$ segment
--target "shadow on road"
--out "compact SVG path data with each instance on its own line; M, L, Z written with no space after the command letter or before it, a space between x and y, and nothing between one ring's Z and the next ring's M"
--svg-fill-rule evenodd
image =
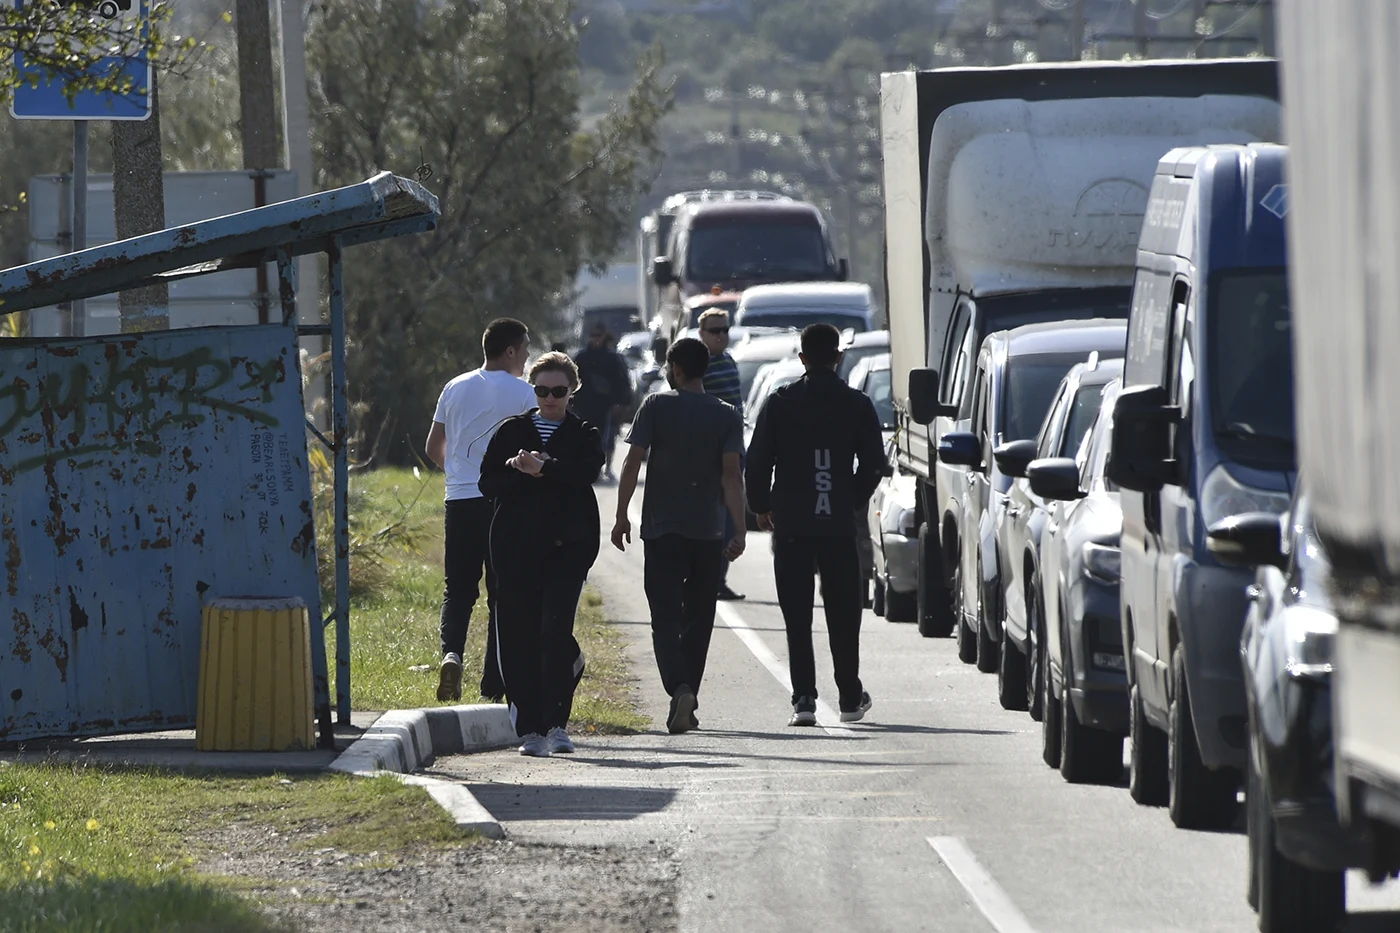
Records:
M480 803L497 819L516 821L600 820L625 821L663 810L671 804L676 795L675 789L569 785L471 784L467 787Z
M1393 933L1400 928L1400 911L1371 911L1350 914L1345 928L1346 933Z

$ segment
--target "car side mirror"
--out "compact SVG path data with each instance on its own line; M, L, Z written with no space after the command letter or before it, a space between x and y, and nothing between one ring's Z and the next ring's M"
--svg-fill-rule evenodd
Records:
M1086 494L1080 487L1079 482L1080 478L1078 465L1074 459L1061 457L1032 460L1028 465L1025 472L1032 492L1044 499L1056 501L1073 501L1084 498Z
M1160 386L1142 386L1123 390L1115 401L1108 459L1105 468L1106 477L1121 488L1141 492L1156 492L1173 479L1177 466L1172 456L1170 428L1180 421L1180 409L1169 404L1168 392Z
M911 419L917 424L927 426L940 416L951 416L956 413L952 406L943 405L938 401L939 389L939 375L936 370L929 368L916 368L909 372L909 406Z
M1003 444L994 450L993 455L998 468L1003 475L1013 478L1024 477L1026 469L1031 461L1035 459L1036 445L1033 440L1019 440Z
M939 461L949 465L980 467L982 458L981 445L976 435L971 432L956 431L943 434L939 439L937 449Z
M1283 537L1282 523L1278 515L1266 512L1249 512L1226 517L1210 527L1207 532L1207 549L1224 565L1238 567L1274 566L1281 569L1288 563L1282 549Z
M838 260L837 277L839 281L847 281L849 277L849 264L847 258L842 258Z
M655 257L652 262L652 280L658 287L665 287L673 283L675 279L671 262L667 257Z

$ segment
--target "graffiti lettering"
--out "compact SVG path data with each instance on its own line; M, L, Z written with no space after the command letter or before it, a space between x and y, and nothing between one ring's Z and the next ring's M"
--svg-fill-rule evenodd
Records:
M131 451L151 457L162 453L161 434L173 427L192 428L219 413L267 427L277 427L278 419L256 405L272 401L272 386L287 379L281 356L259 363L249 361L238 366L232 361L216 357L212 347L202 347L164 360L155 356L131 356L114 343L107 347L105 366L76 361L38 375L35 364L13 374L0 370L0 439L22 431L21 442L35 443L40 439L27 424L37 415L42 418L48 443L46 452L18 460L12 468L15 473L37 468L54 456L79 460L79 466L90 466L101 456Z

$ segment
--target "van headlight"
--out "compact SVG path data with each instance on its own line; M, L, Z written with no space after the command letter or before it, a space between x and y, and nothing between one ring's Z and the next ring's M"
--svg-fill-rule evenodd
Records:
M1202 519L1207 528L1228 517L1250 512L1265 512L1281 514L1289 508L1291 498L1287 492L1257 489L1238 482L1221 464L1209 473L1201 489L1199 500Z
M1121 577L1121 550L1117 547L1088 542L1083 547L1084 572L1088 576L1102 582L1116 584Z

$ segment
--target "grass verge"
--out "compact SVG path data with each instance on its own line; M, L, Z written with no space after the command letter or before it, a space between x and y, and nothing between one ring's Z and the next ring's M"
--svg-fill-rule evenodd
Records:
M442 508L444 479L440 472L415 476L412 470L386 468L352 476L350 507L357 540L379 543L359 550L364 556L352 559L351 672L352 706L368 710L413 708L437 705L438 624L442 592ZM587 669L576 698L572 726L577 732L628 733L645 729L649 723L636 706L622 635L606 621L597 592L586 590L576 618L575 635L585 654ZM483 663L487 622L484 587L471 621L464 665L464 701L475 702ZM327 651L333 660L336 638L332 627L327 633Z
M207 832L236 823L264 826L296 840L292 845L392 858L417 850L463 843L463 834L421 788L406 786L391 778L363 779L339 774L292 778L175 774L153 770L45 763L0 766L0 931L7 933L196 930L213 933L282 930L236 893L226 880L201 876L194 867L208 852Z

